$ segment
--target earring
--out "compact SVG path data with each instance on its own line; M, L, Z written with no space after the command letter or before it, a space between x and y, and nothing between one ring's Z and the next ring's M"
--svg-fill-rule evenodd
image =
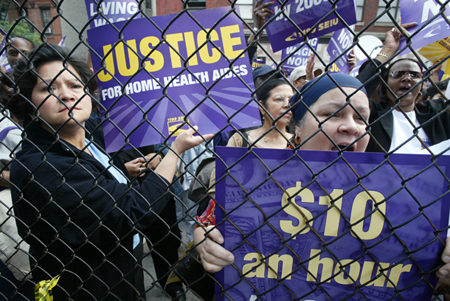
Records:
M295 135L295 144L298 145L301 143L301 138L297 135Z

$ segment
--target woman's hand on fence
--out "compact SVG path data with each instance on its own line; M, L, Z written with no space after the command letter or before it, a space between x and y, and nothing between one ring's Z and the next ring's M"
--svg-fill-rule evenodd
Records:
M171 146L171 151L169 151L161 162L160 162L155 170L155 172L166 179L170 183L171 183L175 174L176 169L178 160L180 155L185 151L200 144L206 140L213 138L213 134L208 134L201 136L193 136L196 132L198 127L194 126L194 127L187 130L179 134Z
M224 243L224 238L218 229L213 226L209 226L206 228L196 228L194 235L194 242L203 240L200 244L195 247L200 257L203 266L206 271L213 273L218 272L224 268L234 262L234 258L233 254L220 245ZM203 234L203 239L199 237Z
M171 147L172 151L174 151L178 154L182 154L185 151L200 144L206 140L212 139L213 135L214 134L206 134L202 136L194 136L199 127L195 126L194 127L187 130L178 135L178 136L172 144Z

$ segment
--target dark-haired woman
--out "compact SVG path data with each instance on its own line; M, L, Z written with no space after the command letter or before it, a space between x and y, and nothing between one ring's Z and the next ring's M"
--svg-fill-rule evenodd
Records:
M430 146L450 138L450 115L444 100L440 99L416 103L421 94L423 79L422 70L418 61L406 58L393 62L387 69L383 77L388 86L382 84L379 89L380 102L371 101L371 115L370 119L372 138L367 149L368 152L377 152L418 153L427 146ZM414 132L417 128L417 136L410 139L415 133Z
M10 109L24 121L25 139L11 169L12 192L20 234L30 245L30 254L34 263L32 267L33 281L48 280L60 275L58 283L53 289L54 300L138 300L139 296L134 286L134 275L137 259L132 256L135 233L150 230L154 220L170 200L171 182L176 169L178 154L204 141L202 137L194 137L191 129L179 135L172 145L171 150L164 158L154 172L150 174L140 186L133 186L127 180L127 172L120 160L110 157L102 151L102 141L96 141L87 129L92 109L93 96L97 89L97 84L85 63L69 55L67 51L57 46L45 45L30 54L30 64L20 59L14 71L17 92L9 103Z
M235 147L239 147L243 145L243 139L246 139L249 145L253 147L266 148L286 148L288 141L292 138L292 134L287 131L288 126L292 118L292 114L289 110L289 99L293 96L294 92L290 84L283 79L273 79L262 85L257 91L257 98L260 104L260 112L262 119L262 126L256 129L247 132L243 134L235 133L230 139L227 146Z

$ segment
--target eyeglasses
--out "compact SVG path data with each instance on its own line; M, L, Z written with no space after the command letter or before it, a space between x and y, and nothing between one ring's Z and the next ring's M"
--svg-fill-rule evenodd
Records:
M412 71L396 70L391 73L391 77L395 79L399 79L404 77L407 73L412 79L421 79L423 76L421 72L417 71Z

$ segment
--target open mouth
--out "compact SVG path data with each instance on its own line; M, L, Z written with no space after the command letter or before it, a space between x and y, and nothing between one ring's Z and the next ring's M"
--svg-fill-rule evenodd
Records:
M338 147L334 146L333 147L331 150L334 151L347 151L354 152L356 148L355 144L350 145L340 144L342 145L338 145Z
M398 89L398 93L396 94L403 95L405 94L408 93L408 90L409 92L411 87L402 87Z

